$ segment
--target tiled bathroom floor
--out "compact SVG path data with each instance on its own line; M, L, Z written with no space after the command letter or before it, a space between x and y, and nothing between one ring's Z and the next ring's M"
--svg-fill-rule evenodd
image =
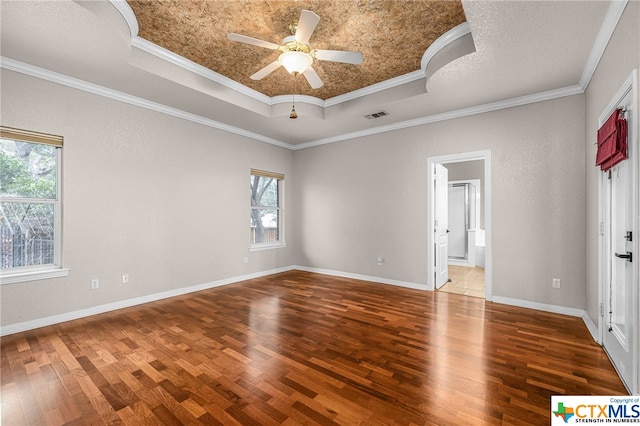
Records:
M485 272L483 268L477 267L474 268L454 265L449 265L449 277L451 281L442 286L439 290L446 292L466 295L469 296L484 298L485 296Z

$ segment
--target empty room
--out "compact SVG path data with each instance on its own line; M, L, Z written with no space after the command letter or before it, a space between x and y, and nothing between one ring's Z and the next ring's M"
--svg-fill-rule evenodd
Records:
M640 2L633 0L596 1L358 0L185 0L7 1L0 1L0 267L1 424L6 425L299 425L303 424L396 425L564 424L590 421L631 422L639 420L640 369L639 212L640 195L638 73L640 66ZM585 410L603 400L609 411Z

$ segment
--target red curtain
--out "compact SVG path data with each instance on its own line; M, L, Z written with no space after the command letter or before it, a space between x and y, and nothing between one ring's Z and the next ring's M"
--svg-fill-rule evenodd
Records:
M600 166L602 171L607 171L619 163L627 158L627 122L621 109L617 109L607 120L597 132L597 140L598 146L596 158L596 166Z

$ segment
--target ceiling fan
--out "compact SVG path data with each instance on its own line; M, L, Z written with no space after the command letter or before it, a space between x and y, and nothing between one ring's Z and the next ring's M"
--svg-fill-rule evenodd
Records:
M297 24L293 24L289 27L293 35L283 38L281 45L235 33L227 34L230 40L253 45L283 52L276 60L249 77L254 80L260 80L282 66L294 76L302 73L312 88L317 89L325 85L311 65L314 59L352 64L361 64L363 60L362 54L358 52L331 50L320 50L312 49L308 42L320 19L318 15L308 10L302 10Z

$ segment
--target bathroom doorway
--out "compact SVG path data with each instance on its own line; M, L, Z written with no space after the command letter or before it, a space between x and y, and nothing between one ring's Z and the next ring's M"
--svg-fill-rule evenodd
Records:
M449 244L448 259L450 265L476 266L476 235L477 231L483 232L480 219L481 203L481 179L471 179L467 180L448 180L448 212ZM480 173L484 166L480 163ZM470 164L463 162L459 165Z
M447 167L449 189L448 236L449 234L448 281L438 291L461 294L491 300L490 205L490 151L477 152L430 158L428 162L429 171L434 171L436 165ZM435 259L435 224L432 218L428 223L428 247L433 250L429 258ZM435 263L428 268L429 288L435 290ZM429 201L429 209L434 219L434 194L430 194Z
M452 170L454 177L478 177L458 180L449 180L448 219L449 231L449 255L448 262L449 282L439 289L446 292L484 298L485 294L484 245L484 230L481 224L482 186L482 176L484 167L483 160L475 160L475 162L462 162L444 165Z

